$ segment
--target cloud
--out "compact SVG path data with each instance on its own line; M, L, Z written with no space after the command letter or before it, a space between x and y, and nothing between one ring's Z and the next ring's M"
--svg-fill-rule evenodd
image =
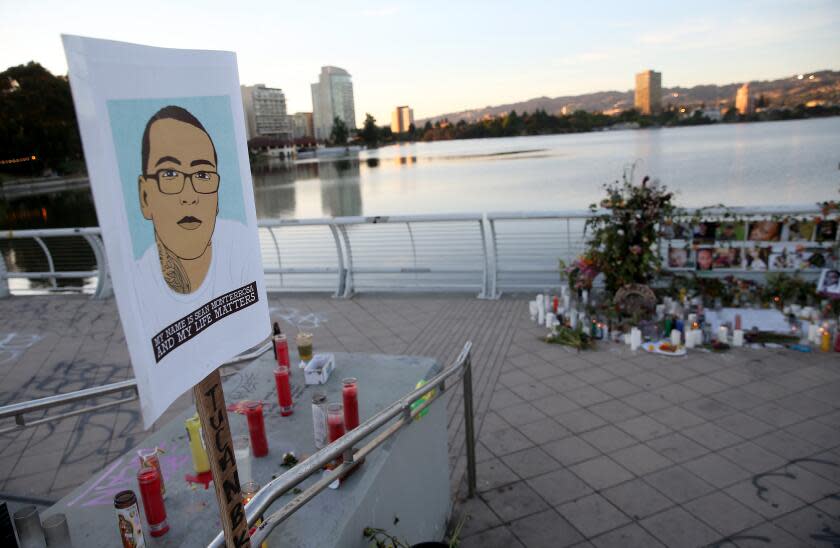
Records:
M568 55L558 59L558 64L568 66L573 65L588 64L601 61L608 59L616 54L616 51L598 50L594 50Z
M388 5L384 5L372 8L366 9L362 11L363 16L368 17L388 17L397 14L399 11L399 6L395 4Z

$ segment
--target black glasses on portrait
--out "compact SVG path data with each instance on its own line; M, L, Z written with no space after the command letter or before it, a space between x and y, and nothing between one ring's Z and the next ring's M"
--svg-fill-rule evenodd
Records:
M212 194L217 192L220 184L220 177L218 173L210 171L199 171L189 174L171 168L159 169L154 175L145 175L156 180L160 192L164 194L180 194L183 190L187 179L189 179L195 191L201 194Z

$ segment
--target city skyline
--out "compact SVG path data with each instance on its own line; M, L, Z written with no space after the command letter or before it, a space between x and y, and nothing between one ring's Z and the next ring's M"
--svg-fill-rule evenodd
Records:
M663 86L758 81L801 72L840 68L840 41L835 34L840 22L840 3L824 0L730 3L713 1L699 13L678 13L663 2L652 3L644 10L618 2L596 6L522 4L515 18L499 3L422 4L370 2L317 6L259 4L252 7L262 15L253 19L237 6L219 2L167 4L154 0L134 6L115 6L96 0L69 4L49 2L23 7L0 3L5 28L0 40L0 69L36 60L57 75L67 73L59 33L74 33L165 47L228 50L237 52L241 84L261 83L284 90L289 112L311 111L310 82L322 65L341 66L353 75L358 126L369 111L380 125L387 125L395 105L411 104L419 120L448 112L519 101L534 97L571 95L601 90L628 90L634 87L633 74L651 66L664 75ZM172 33L160 24L160 12L203 29L195 33ZM263 40L279 33L280 40Z

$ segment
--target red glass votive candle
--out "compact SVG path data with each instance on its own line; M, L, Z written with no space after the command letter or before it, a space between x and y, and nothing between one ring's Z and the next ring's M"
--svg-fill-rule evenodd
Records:
M275 380L278 397L278 401L282 416L288 416L293 414L293 403L290 382L290 376L289 367L285 366L278 366L274 371Z
M151 466L157 469L160 476L161 489L161 493L164 498L166 497L165 482L163 476L158 454L159 449L157 447L151 451L143 449L137 451L141 468L145 466Z
M248 425L251 442L252 455L256 458L262 457L268 454L268 445L266 437L263 412L263 406L261 402L248 402L245 407L245 413Z
M290 360L288 342L287 338L285 334L273 335L274 346L276 359L278 366L290 366Z
M343 398L344 418L344 426L348 431L356 428L359 424L358 390L356 378L345 378L343 382L342 394Z
M557 314L559 307L559 297L555 296L554 296L552 302L552 309L553 313Z
M343 436L345 432L344 413L342 404L336 403L328 404L327 411L328 441L331 443Z
M150 530L151 537L159 537L165 534L170 529L166 519L166 512L162 494L161 493L161 477L157 469L152 466L145 466L138 472L137 477L145 514Z

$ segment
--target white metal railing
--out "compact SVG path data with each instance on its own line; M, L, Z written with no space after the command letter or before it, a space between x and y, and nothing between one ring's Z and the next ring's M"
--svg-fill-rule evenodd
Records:
M558 260L571 261L586 248L585 223L594 214L587 210L350 217L310 219L266 219L259 221L259 240L268 291L331 292L337 297L348 297L359 291L452 291L473 292L481 298L495 298L505 291L541 290L559 286ZM0 232L0 247L5 261L0 261L0 294L72 290L92 292L99 299L112 293L99 228L29 230ZM736 218L746 223L746 235L751 221L781 217L815 217L821 213L817 206L776 207L685 210L684 216L700 215L707 220ZM802 245L830 248L835 242L772 242L774 247L792 249ZM659 241L666 268L668 246L686 246L685 240ZM743 265L713 273L709 275L741 274L750 272ZM736 247L754 245L745 239L720 245ZM815 276L819 270L810 270L803 275ZM796 268L781 268L774 271L792 271Z

